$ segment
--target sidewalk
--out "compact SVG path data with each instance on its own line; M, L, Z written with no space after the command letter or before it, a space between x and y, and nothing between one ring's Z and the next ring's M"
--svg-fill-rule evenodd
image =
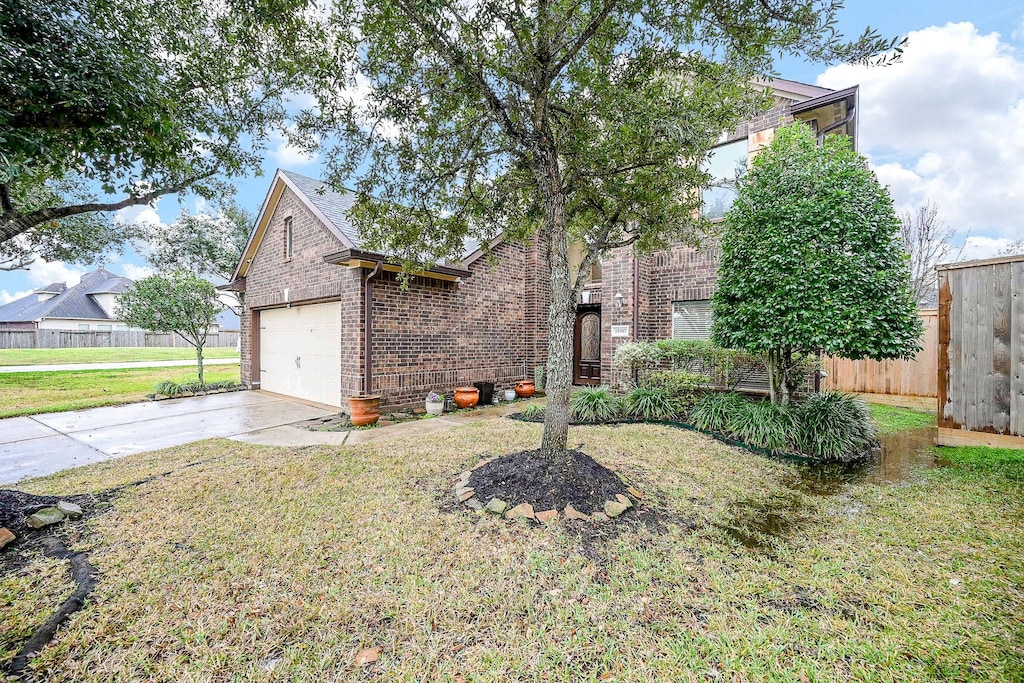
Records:
M193 367L197 364L195 360L154 360L152 361L139 361L115 363L88 363L64 364L5 366L0 366L0 374L7 373L21 373L63 371L100 370L146 368L173 367ZM204 366L239 364L239 358L222 358L220 359L204 359Z

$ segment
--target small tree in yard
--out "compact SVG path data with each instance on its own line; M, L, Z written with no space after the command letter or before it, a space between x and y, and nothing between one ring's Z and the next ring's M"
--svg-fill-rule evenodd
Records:
M908 358L916 354L921 332L897 218L890 196L846 138L828 135L820 147L808 126L795 124L779 129L772 143L754 159L751 170L740 182L738 198L726 216L718 283L713 302L713 339L722 346L764 353L769 371L772 403L788 403L797 383L792 362L801 353L819 351L846 358Z
M166 277L157 275L139 281L120 297L118 313L119 318L127 324L156 332L175 332L196 349L198 380L200 384L204 384L203 351L209 330L216 316L224 308L218 301L217 291L212 284L191 274L178 271Z

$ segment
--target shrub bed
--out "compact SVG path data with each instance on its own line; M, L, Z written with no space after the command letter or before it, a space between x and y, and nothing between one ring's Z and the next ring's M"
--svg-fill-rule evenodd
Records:
M877 434L868 407L852 395L835 392L812 394L801 401L788 405L775 405L763 399L747 397L737 393L712 391L700 384L701 377L688 372L689 376L652 374L646 383L618 396L608 386L579 388L570 399L570 413L573 424L594 424L624 421L682 421L699 429L760 449L779 454L792 454L824 461L851 462L868 456L877 442ZM519 419L535 422L544 421L544 408L532 404L517 415Z

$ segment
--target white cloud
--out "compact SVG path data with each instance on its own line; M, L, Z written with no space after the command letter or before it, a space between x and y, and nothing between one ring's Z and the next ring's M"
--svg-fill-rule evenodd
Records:
M290 144L286 137L278 132L271 136L271 142L276 145L268 151L268 156L276 162L277 166L286 169L313 164L319 160L319 153L311 153L298 146Z
M972 23L955 23L910 32L902 63L887 67L833 66L818 78L818 84L836 89L860 84L859 147L870 159L880 179L889 186L898 210L911 209L929 199L938 205L943 218L961 233L973 233L972 249L986 250L978 235L1014 240L1024 236L1024 174L1019 172L1024 159L1024 58L997 33L981 35Z
M28 290L11 293L6 290L0 290L0 305L4 305L29 295L33 290Z
M956 247L950 255L962 261L996 257L1014 241L1008 238L994 238L982 236L967 236L962 248Z
M1016 29L1012 32L1011 37L1016 40L1024 40L1024 17L1022 17L1019 24Z
M132 280L140 280L155 274L155 270L148 266L141 266L130 263L125 263L122 267L124 276Z
M69 265L60 261L50 262L40 258L33 262L26 270L28 281L32 284L39 286L57 282L63 282L69 287L77 285L88 269L79 266Z

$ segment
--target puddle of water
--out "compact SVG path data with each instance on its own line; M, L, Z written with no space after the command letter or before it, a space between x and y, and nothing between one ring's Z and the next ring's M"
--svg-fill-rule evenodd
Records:
M933 449L935 432L933 427L880 436L881 447L866 461L852 465L830 464L809 464L799 466L789 486L796 491L815 496L830 496L838 493L849 484L895 485L916 479L922 471L947 465ZM736 505L733 519L721 529L750 549L762 549L766 547L765 538L782 538L794 531L808 519L806 506L798 496L776 494L763 501L745 501Z
M895 434L880 436L881 447L866 460L855 464L822 464L804 465L799 468L798 480L793 483L794 488L815 495L832 495L848 484L858 484L893 485L916 479L921 471L947 465L933 449L935 433L935 427L913 430L908 430Z

